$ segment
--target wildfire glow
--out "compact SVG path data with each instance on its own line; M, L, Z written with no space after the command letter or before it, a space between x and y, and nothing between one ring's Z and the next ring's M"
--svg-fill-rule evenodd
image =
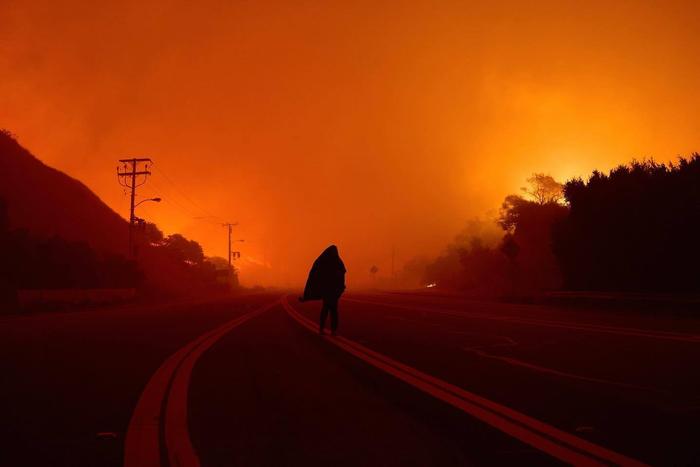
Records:
M153 176L140 192L142 198L161 196L164 202L139 205L139 215L158 224L166 233L176 231L201 242L207 255L227 256L226 233L220 223L238 221L234 236L247 241L235 246L248 261L238 261L243 283L297 284L304 279L310 263L327 244L336 243L347 263L349 284L371 282L366 271L376 263L381 275L391 270L392 249L397 270L411 257L437 254L470 217L496 209L506 194L516 192L531 172L546 172L562 178L610 168L634 157L652 156L664 160L699 149L697 77L700 73L697 2L447 2L438 6L431 2L174 2L146 2L40 1L11 3L0 18L0 122L18 135L20 142L51 165L83 181L120 214L128 216L128 202L114 176L116 159L142 154L155 160Z

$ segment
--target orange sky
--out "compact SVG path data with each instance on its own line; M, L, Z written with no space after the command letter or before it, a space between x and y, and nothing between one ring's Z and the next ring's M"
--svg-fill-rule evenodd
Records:
M451 2L135 1L0 1L0 124L17 134L20 142L49 164L82 180L113 208L128 217L128 202L115 178L116 160L126 156L150 156L159 168L140 194L165 198L161 205L145 204L137 212L169 232L181 232L201 242L207 254L226 256L226 233L220 221L240 221L236 236L243 239L241 267L245 283L297 283L304 277L312 260L328 243L337 242L349 268L349 284L367 281L369 267L376 262L382 275L389 271L392 245L396 247L398 265L416 254L436 254L470 217L492 213L506 194L517 191L531 171L544 171L563 179L650 154L663 161L700 149L699 139L700 5L696 2ZM194 219L213 214L221 219Z

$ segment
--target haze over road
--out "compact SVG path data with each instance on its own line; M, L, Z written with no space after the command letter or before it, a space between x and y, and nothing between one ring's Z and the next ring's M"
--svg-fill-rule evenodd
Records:
M697 366L700 356L700 319L659 318L648 314L593 311L567 311L550 307L471 301L463 298L422 294L350 293L340 301L340 338L322 337L313 332L319 303L299 304L293 296L263 293L216 301L7 317L0 320L0 348L3 355L1 465L144 465L144 458L163 465L338 465L437 465L554 464L568 461L612 463L689 464L700 462L696 422L700 405Z

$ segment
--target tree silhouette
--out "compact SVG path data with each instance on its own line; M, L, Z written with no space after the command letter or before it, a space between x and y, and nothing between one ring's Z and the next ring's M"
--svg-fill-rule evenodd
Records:
M178 260L190 264L201 264L204 260L204 254L201 246L197 241L189 240L180 234L171 234L162 241L162 248Z
M158 228L156 224L148 222L144 222L141 227L140 232L142 238L145 243L154 246L158 246L163 242L164 238L163 232Z
M577 178L566 183L564 193L571 208L570 215L554 228L554 250L564 275L565 287L573 289L639 291L699 291L700 237L700 156L696 153L687 159L681 158L677 164L659 164L652 160L622 165L605 174L595 170L587 182Z
M549 175L541 173L535 173L527 179L529 187L522 187L521 190L539 204L544 205L550 203L559 203L564 197L563 190L564 186Z
M557 186L562 186L550 177L536 174L528 180L533 185L532 192L537 194L532 201L517 195L508 195L502 205L497 222L506 233L501 244L500 251L510 259L519 272L518 287L524 290L558 289L562 281L557 261L552 250L552 230L555 224L568 215L568 207L559 203ZM512 271L511 276L516 273Z

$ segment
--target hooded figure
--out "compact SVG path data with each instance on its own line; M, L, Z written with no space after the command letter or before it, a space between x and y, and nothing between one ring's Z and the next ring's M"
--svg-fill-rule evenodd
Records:
M345 276L346 270L343 262L339 256L338 250L335 245L331 245L315 260L309 274L301 301L322 300L323 302L320 319L320 334L324 333L324 326L328 314L331 313L331 331L334 336L338 325L338 301L345 289Z

